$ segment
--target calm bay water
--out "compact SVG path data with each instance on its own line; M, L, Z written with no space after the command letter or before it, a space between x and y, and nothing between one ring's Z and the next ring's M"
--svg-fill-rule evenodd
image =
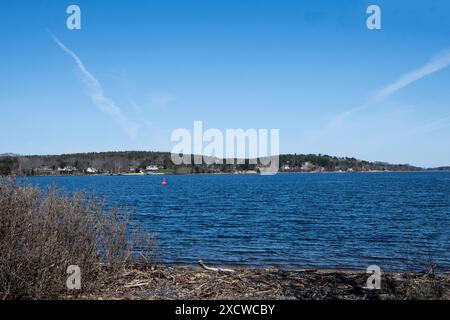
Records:
M450 172L423 172L421 173L281 174L273 176L245 175L191 175L165 176L168 181L168 186L161 186L162 176L125 176L43 177L27 178L28 182L41 186L55 185L71 192L84 189L106 198L109 205L134 208L138 219L146 230L156 235L162 262L173 264L192 264L201 259L210 264L268 267L365 269L369 264L376 264L385 270L424 270L430 258L440 267L439 271L450 271Z

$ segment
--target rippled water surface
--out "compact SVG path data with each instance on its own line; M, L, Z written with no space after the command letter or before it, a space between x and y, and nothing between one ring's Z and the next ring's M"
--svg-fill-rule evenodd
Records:
M394 270L415 269L424 269L430 259L444 271L450 270L450 172L425 172L421 173L285 174L271 176L247 175L190 175L166 176L168 186L161 186L162 176L134 176L44 177L28 178L29 182L42 186L56 185L70 192L85 189L107 198L108 204L134 208L144 228L156 234L162 262L189 264L201 259L213 264L267 267L271 266L364 269L370 264L378 264L381 268Z

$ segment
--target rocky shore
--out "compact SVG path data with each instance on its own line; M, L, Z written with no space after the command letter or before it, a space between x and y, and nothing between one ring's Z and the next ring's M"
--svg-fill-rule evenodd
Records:
M181 299L223 299L242 300L263 299L290 300L294 299L307 300L375 300L450 299L450 274L438 275L428 273L383 273L381 280L381 290L365 289L367 280L370 275L362 272L329 270L299 270L277 269L236 269L232 272L209 271L198 267L144 266L137 266L123 272L118 278L95 294L70 296L67 298L84 299L160 299L164 300Z

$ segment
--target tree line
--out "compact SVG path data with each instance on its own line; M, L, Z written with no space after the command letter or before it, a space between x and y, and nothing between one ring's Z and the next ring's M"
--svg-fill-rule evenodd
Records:
M257 171L259 166L246 159L244 164L224 164L202 164L176 165L172 162L170 152L135 151L125 151L121 152L79 153L76 154L16 156L0 156L0 175L37 175L62 173L57 169L72 168L77 170L70 173L83 174L90 168L94 168L98 173L115 174L130 172L141 172L149 166L157 166L158 170L170 173L229 173L239 171ZM372 162L346 157L336 157L318 154L285 154L279 156L280 172L319 172L342 171L415 171L423 169L406 164L396 165L380 162Z

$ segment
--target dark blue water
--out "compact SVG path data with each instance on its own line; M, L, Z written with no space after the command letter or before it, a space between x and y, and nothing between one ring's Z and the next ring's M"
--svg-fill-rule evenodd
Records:
M276 266L303 268L315 267L326 268L364 269L371 264L376 264L386 270L424 270L430 259L443 271L450 271L450 172L425 172L420 173L288 174L280 174L273 176L245 175L189 175L167 176L168 186L161 186L162 176L41 177L28 179L31 183L43 186L54 184L70 192L85 189L105 197L111 205L135 208L138 220L142 222L144 229L156 234L162 262L177 264L190 264L202 259L212 264L265 267Z

